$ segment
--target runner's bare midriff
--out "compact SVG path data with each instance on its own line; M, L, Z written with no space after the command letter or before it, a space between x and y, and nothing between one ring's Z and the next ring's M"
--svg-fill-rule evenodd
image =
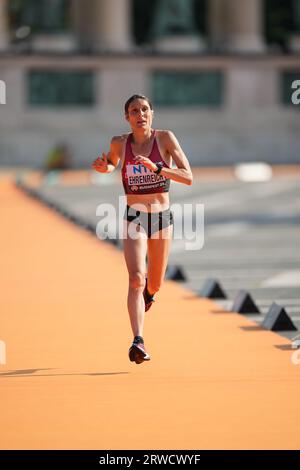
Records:
M127 201L128 206L133 206L134 204L134 209L137 210L147 212L160 212L165 210L169 208L169 192L163 193L156 193L140 195L128 194L126 195Z

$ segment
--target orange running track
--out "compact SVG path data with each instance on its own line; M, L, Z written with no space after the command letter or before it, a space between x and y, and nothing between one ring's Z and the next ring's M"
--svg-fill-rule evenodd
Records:
M122 252L76 227L54 212L28 197L15 187L10 179L1 178L0 183L1 232L1 253L0 340L6 341L7 363L0 366L0 449L296 449L300 449L300 365L292 365L289 341L273 333L259 330L247 319L237 314L222 312L221 307L209 300L198 298L174 282L166 281L146 319L144 336L153 360L138 366L129 362L127 352L132 339L126 305L127 273Z

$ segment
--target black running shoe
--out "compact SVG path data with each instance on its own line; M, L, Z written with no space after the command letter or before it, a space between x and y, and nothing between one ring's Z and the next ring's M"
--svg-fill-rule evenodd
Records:
M149 310L150 309L152 305L155 300L154 299L154 295L150 295L147 288L147 277L146 280L145 287L143 293L143 294L145 305L145 312Z
M135 362L136 364L140 364L145 361L149 361L150 357L148 353L146 352L145 347L143 342L138 340L135 338L129 350L129 358L131 362Z

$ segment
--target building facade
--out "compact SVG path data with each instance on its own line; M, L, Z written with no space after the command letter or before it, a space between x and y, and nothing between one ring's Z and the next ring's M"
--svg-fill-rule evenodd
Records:
M155 110L155 127L172 129L179 138L187 155L193 165L224 165L242 161L265 161L271 163L300 163L300 92L297 94L298 80L300 90L300 0L154 0L150 2L141 0L0 0L0 79L6 86L6 104L0 104L0 161L2 165L42 166L46 155L57 143L64 142L70 147L75 167L89 165L96 155L107 149L111 135L129 131L124 119L123 104L132 93L144 93L152 99Z

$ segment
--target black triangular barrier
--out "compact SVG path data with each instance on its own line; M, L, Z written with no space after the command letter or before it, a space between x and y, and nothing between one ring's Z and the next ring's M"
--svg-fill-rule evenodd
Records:
M292 331L297 330L296 326L295 326L283 307L278 305L274 302L271 306L268 312L261 325L263 328L274 331Z
M88 223L85 224L85 229L92 234L96 235L96 226L93 224L88 222Z
M186 276L183 270L180 266L169 266L168 264L166 271L166 273L165 278L169 280L183 281L187 281Z
M87 224L84 220L84 219L80 217L76 217L75 223L80 227L84 229L85 229Z
M79 221L76 215L69 212L68 212L66 216L67 219L72 222L76 224L77 225L79 225Z
M119 240L115 238L107 238L106 241L107 241L111 244L115 246L119 246Z
M247 314L260 313L259 309L253 300L250 294L244 290L240 290L235 297L231 311L241 313Z
M60 213L62 215L67 218L68 217L68 213L64 207L59 205L56 206L56 211Z
M199 294L202 297L213 298L226 299L227 297L219 282L215 279L207 279Z

